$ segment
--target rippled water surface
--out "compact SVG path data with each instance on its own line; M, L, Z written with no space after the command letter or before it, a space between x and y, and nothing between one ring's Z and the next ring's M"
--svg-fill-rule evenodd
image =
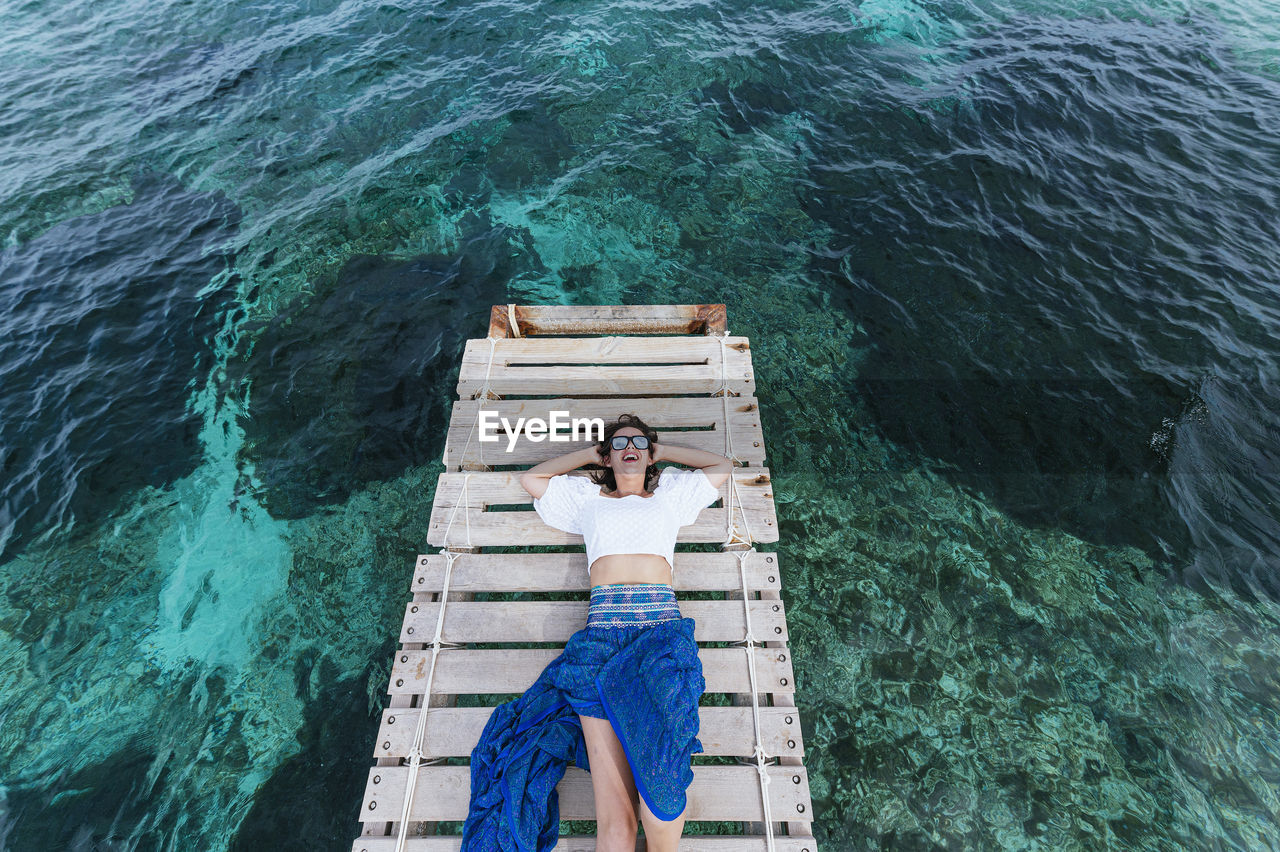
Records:
M1273 3L963 2L668 3L32 2L0 8L0 779L0 847L17 850L349 848L413 557L422 548L463 341L484 335L490 303L727 303L732 333L751 336L781 523L784 578L819 843L822 849L1255 849L1280 847L1280 260L1280 11Z

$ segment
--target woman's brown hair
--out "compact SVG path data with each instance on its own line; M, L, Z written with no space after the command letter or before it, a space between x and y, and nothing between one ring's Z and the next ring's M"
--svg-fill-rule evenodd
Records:
M603 440L597 444L597 454L607 460L610 450L610 441L618 430L625 427L633 427L639 429L650 442L650 454L651 460L654 447L659 440L656 431L635 415L622 413L614 423L606 424ZM600 464L602 470L592 470L588 473L594 483L606 486L609 491L617 491L616 477L612 469L605 464ZM658 483L660 472L656 464L651 463L647 466L645 474L645 490L652 492Z

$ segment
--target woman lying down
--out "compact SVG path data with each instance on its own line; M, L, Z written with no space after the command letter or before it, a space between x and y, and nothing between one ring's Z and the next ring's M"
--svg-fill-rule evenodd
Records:
M634 851L639 821L651 852L677 849L685 821L686 789L692 780L691 755L704 750L698 738L698 704L705 687L691 619L681 617L672 583L672 562L678 529L695 521L702 509L713 503L732 469L730 460L715 453L658 443L656 432L637 417L625 414L607 427L600 444L542 462L520 476L541 519L552 527L584 536L591 587L587 623L519 698L495 708L471 756L472 796L461 845L464 852L553 849L560 833L557 786L570 762L591 773L599 852ZM568 476L569 472L588 464L603 467L588 476ZM656 468L657 461L675 462L698 469Z

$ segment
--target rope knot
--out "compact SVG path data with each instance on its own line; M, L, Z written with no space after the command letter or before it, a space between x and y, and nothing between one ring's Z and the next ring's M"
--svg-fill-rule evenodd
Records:
M491 336L485 339L489 340L490 350L486 374L481 386L475 393L472 398L488 399L492 394L492 398L501 398L499 395L493 392L490 383L491 374L494 358L497 339Z
M463 475L462 487L459 500L455 504L452 510L447 524L444 538L446 551L452 546L449 541L449 534L452 529L454 519L459 508L464 508L464 517L466 532L466 548L470 549L473 547L471 538L470 515L466 509L469 505L469 480L474 473L468 472ZM452 566L451 559L447 565Z

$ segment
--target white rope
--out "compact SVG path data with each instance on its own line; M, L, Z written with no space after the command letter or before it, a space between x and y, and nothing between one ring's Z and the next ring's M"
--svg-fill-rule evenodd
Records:
M722 544L724 549L741 544L751 546L754 540L751 535L749 525L732 469L728 481L728 499L726 503L726 538ZM736 464L742 464L743 460L736 456L733 445L729 411L729 398L731 394L728 384L727 369L727 340L729 332L726 326L723 334L719 336L721 373L719 386L713 390L712 395L720 395L723 402L723 416L725 440L725 456ZM741 517L746 534L745 538L738 534L734 518L735 503Z
M450 514L444 537L444 545L446 549L450 546L449 535L458 509L463 507L466 530L466 548L472 548L469 506L469 479L473 474L469 472L464 474L461 493Z
M416 788L418 770L424 763L438 763L442 758L425 761L423 749L436 663L442 649L460 647L459 643L443 642L442 635L453 564L460 554L451 549L450 534L459 508L463 509L466 532L466 550L474 549L471 537L469 502L469 480L472 474L468 471L463 477L461 492L450 514L444 537L445 574L439 600L440 604L435 632L431 645L432 653L413 742L408 754L408 773L395 852L404 852L411 806ZM460 470L466 462L467 453L477 430L484 403L490 396L499 397L493 391L490 383L498 338L488 336L490 350L484 381L472 398L479 399L475 416L462 452L456 462ZM483 441L479 441L479 463L484 468ZM513 306L508 305L508 313L514 326Z
M490 344L490 353L484 381L477 395L483 397L487 395L490 391L490 381L497 338L491 336L487 337Z
M403 801L395 852L404 852L407 835L411 805L415 794L419 767L425 763L438 763L442 758L425 761L423 749L436 664L442 649L461 647L458 643L444 642L442 636L453 564L460 554L447 548L449 535L458 507L469 505L469 479L472 473L465 473L463 480L461 495L450 516L445 533L446 549L441 551L445 557L445 572L439 600L440 604L434 636L431 643L431 660L420 704L418 719L413 742L408 753L408 774ZM471 547L469 513L464 510L467 526L467 547Z
M466 454L469 449L472 439L476 432L483 409L484 402L493 392L490 383L491 372L495 355L497 338L489 337L490 350L485 378L480 388L472 397L480 400L477 406L476 414L474 419L461 455L458 460L459 469L466 463ZM479 441L480 466L485 466L483 455L483 449L484 441Z
M726 504L726 539L721 543L722 549L727 549L732 546L742 544L751 547L754 542L749 526L749 522L742 504L736 481L731 470L728 482L729 486ZM733 519L735 502L746 533L745 537L738 534L737 527Z
M750 596L746 572L746 559L755 552L748 519L739 494L735 478L731 469L729 478L728 498L726 502L726 538L722 545L723 550L737 544L745 544L749 548L735 554L738 559L744 610L745 636L742 646L746 652L750 680L755 742L753 753L759 778L765 831L768 852L774 852L775 846L771 806L768 788L771 782L767 761L771 756L764 750L760 717L760 696L755 656L756 642L751 621ZM734 451L729 415L729 391L727 371L727 339L729 333L727 327L719 339L720 345L721 377L719 386L713 391L713 395L720 395L723 401L725 444L725 456L737 464L742 463ZM746 537L739 536L733 519L735 503L741 516Z
M509 326L509 330L512 338L520 338L521 334L515 310L515 303L508 303L507 308L507 315Z
M760 696L757 677L755 650L757 641L754 635L751 621L749 592L745 566L748 555L757 552L753 549L737 553L743 594L744 616L746 630L743 647L747 655L748 666L751 688L755 744L753 752L759 778L768 852L774 852L773 822L768 787L771 781L767 768L767 759L772 756L763 749L760 716Z
M717 338L720 345L720 364L721 368L720 383L712 392L712 396L720 395L724 402L724 411L726 446L726 457L735 462L742 463L743 460L737 457L734 451L731 432L729 425L728 398L732 394L728 385L727 368L727 340L729 333L727 326L724 333Z

